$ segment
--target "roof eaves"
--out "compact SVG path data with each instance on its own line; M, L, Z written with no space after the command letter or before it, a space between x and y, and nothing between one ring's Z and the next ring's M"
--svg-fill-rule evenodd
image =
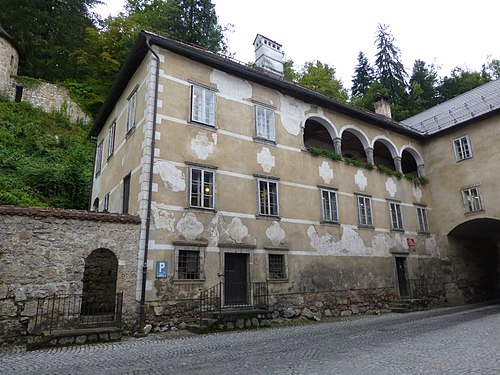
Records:
M419 139L424 139L423 134L398 122L381 115L343 103L339 102L317 92L287 81L282 78L277 78L253 68L234 61L230 58L213 53L202 48L171 39L149 32L141 31L132 50L119 73L90 133L90 136L97 136L104 125L104 123L110 114L120 95L147 52L146 43L148 39L154 44L183 56L237 76L256 82L307 102L327 108L346 115L354 117L380 127Z

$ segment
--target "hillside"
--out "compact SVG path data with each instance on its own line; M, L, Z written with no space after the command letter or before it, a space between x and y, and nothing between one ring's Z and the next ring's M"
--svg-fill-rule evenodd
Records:
M58 112L47 113L24 102L16 103L0 98L0 205L32 206L83 209L87 208L92 174L93 144L86 139L89 128L88 124L72 123L65 114Z

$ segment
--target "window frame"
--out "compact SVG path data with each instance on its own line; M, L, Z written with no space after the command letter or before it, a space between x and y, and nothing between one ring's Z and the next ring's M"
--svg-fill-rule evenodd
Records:
M288 272L286 254L281 253L277 253L271 252L272 253L268 253L267 260L268 277L268 281L274 282L287 281L288 279ZM281 267L280 266L281 269L271 273L271 257L280 257L281 259L280 263ZM280 273L281 277L275 277L273 276Z
M200 85L195 84L191 84L191 88L190 93L191 97L190 104L190 121L196 123L212 127L216 127L216 90ZM208 119L207 116L207 98L206 100L207 93L210 93L211 99L210 104L213 110L208 112ZM195 111L195 101L198 97L199 94L200 100L200 107L199 111Z
M189 186L188 207L206 210L215 210L216 198L216 174L214 168L209 168L197 166L189 166ZM199 170L201 179L200 182L201 190L201 194L199 194L198 198L201 203L200 205L193 204L193 181L194 183L193 172ZM205 206L205 174L211 174L212 178L212 193L207 195L211 204L211 206Z
M103 203L103 211L105 212L109 212L110 193L109 192L105 195Z
M116 119L110 126L108 134L108 156L107 154L108 159L113 156L115 148L116 128Z
M356 199L356 203L358 215L358 226L364 228L373 228L373 212L371 202L371 197L364 195L359 195L355 195ZM360 200L363 200L363 205L361 205ZM362 219L364 215L366 223ZM361 211L364 206L364 213ZM366 206L368 209L367 211Z
M255 104L255 130L256 138L273 142L277 141L276 140L275 109L258 104ZM263 111L263 115L259 116L259 111ZM258 121L262 119L263 122Z
M279 217L279 180L275 179L265 178L257 178L257 202L258 206L257 208L258 216L269 217ZM271 185L275 186L275 191L274 195L276 196L276 203L274 204L276 211L275 213L271 212L272 210L273 204L271 201L271 195L272 193L269 188ZM266 202L262 202L262 198L261 183L266 185ZM261 211L264 207L264 212Z
M391 230L404 231L403 221L403 217L401 207L401 203L399 202L393 201L389 201L389 213L391 225Z
M174 282L183 282L187 283L194 282L203 282L205 279L204 271L205 247L203 246L175 246L174 263ZM183 253L190 254L197 254L196 265L197 278L185 277L180 277L185 275L185 273L181 272L181 262Z
M102 169L103 159L103 145L104 141L101 141L98 145L96 151L95 170L95 178L97 178L100 174Z
M470 186L462 188L461 191L462 200L465 214L471 214L484 211L483 204L480 193L478 184L473 186ZM476 195L466 194L471 192L476 191ZM467 198L473 196L473 202ZM478 207L476 209L474 202L476 202Z
M463 136L453 139L453 146L455 157L456 163L464 160L471 159L473 156L472 144L468 135L463 135Z
M137 98L138 88L139 86L137 85L130 94L127 99L127 114L126 131L126 135L130 134L136 127L137 123Z
M127 214L129 213L130 207L130 197L131 177L131 173L128 173L123 179L122 201L122 213Z
M416 206L417 224L418 233L430 233L429 231L429 227L426 207L420 206Z
M320 188L321 212L322 222L338 224L339 223L338 200L338 194L336 189L324 188ZM327 193L329 200L329 211L334 213L333 218L327 218L325 207L326 200L324 194ZM334 198L332 201L331 197L333 193ZM334 207L332 210L332 204L333 203Z

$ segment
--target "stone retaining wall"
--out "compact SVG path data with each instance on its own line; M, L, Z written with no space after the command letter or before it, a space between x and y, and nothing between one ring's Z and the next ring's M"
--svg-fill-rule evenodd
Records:
M118 258L117 292L123 292L123 321L126 326L135 326L137 319L137 303L135 299L137 260L140 226L140 220L137 216L68 210L43 209L0 206L0 343L14 341L31 336L37 307L37 298L44 297L57 293L81 294L83 290L83 281L86 257L96 249L108 249Z
M13 101L15 98L17 85L23 86L22 96L21 100L29 102L34 106L42 108L45 112L56 111L61 111L68 115L74 122L80 120L86 122L90 121L92 119L70 98L66 89L51 83L44 82L31 86L24 86L13 77L10 82L10 89L9 96Z

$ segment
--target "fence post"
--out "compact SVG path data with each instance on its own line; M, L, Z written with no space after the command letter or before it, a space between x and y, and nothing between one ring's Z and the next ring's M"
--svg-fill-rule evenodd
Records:
M222 309L222 282L219 283L219 289L218 287L219 291L218 296L219 302L218 300L219 304L219 313L221 313Z
M200 287L199 292L200 290L199 307L199 316L200 324L199 322L200 328L202 325L202 312L203 306L202 308L203 300L203 291Z

